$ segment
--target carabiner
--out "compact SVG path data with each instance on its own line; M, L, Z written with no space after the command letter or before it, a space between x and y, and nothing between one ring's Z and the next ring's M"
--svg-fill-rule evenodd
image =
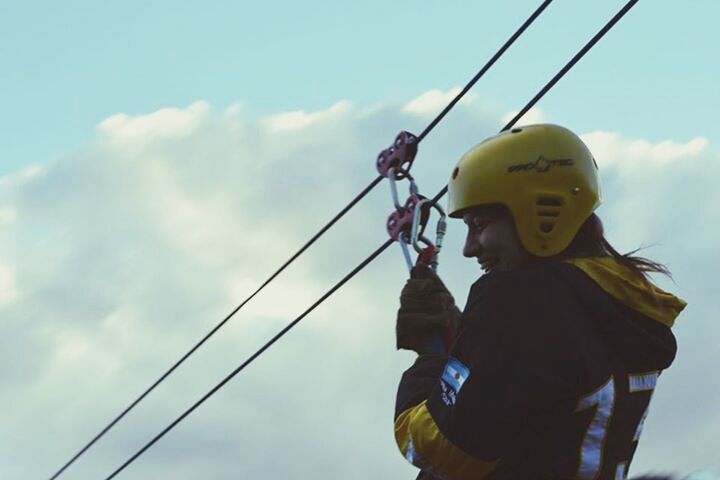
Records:
M425 206L432 201L424 197L421 201L416 204L411 232L411 236L412 244L415 250L419 255L417 263L428 266L434 271L436 271L439 261L438 257L442 247L447 227L447 216L444 210L436 202L428 207ZM428 239L423 234L430 215L429 208L434 208L440 215L436 228L436 235L434 243ZM420 246L421 241L426 247Z

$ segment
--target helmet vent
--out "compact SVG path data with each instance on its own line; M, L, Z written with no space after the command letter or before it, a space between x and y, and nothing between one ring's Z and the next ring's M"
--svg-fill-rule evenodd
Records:
M544 233L548 234L551 233L555 226L555 222L540 222L540 230Z
M563 209L564 201L563 197L555 195L541 195L536 198L536 214L540 231L544 234L548 234L552 233L556 225L557 220L560 216Z
M562 197L556 196L543 195L537 198L536 203L537 206L548 206L561 207L564 203Z
M550 217L555 218L559 216L560 214L560 210L558 209L546 209L548 208L540 209L540 207L537 211L537 215L543 217Z

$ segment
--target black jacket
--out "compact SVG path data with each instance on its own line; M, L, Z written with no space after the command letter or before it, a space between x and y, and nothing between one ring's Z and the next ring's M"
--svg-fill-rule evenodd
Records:
M669 328L686 303L671 294L642 283L638 277L610 257L541 263L531 268L485 275L472 286L462 317L457 339L449 355L421 355L412 367L404 373L398 391L395 416L395 436L401 452L412 463L439 479L552 479L567 478L613 480L624 477L634 454L651 395L660 372L673 362L677 345Z

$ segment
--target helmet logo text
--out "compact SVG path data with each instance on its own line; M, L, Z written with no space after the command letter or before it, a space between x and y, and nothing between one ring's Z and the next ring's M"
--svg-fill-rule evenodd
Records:
M507 168L508 173L511 173L534 170L538 173L544 173L549 171L552 167L571 166L575 165L574 160L570 158L560 159L549 159L541 155L533 162L512 165Z

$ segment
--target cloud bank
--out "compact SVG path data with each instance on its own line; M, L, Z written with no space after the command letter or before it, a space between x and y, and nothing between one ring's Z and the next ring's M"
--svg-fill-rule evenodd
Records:
M43 478L54 471L247 295L374 177L374 157L402 129L419 132L456 90L448 92L431 91L405 103L360 106L344 101L318 112L286 112L255 119L236 106L218 112L205 102L138 115L115 114L99 124L94 142L49 164L29 168L0 179L0 349L4 435L0 444L4 479ZM228 479L243 478L413 478L414 471L395 450L391 428L395 383L414 356L394 350L394 313L406 273L399 249L392 248L122 474L120 478ZM714 291L720 232L711 209L720 199L712 179L720 176L720 153L704 138L672 139L656 143L600 130L582 135L599 161L606 199L599 211L612 242L622 251L657 243L644 254L669 265L678 285L661 278L660 283L690 302L676 329L681 349L675 366L663 375L633 468L635 474L652 468L688 472L714 462L720 424L720 388L706 378L720 360L713 338L720 330L714 316L720 307ZM385 240L384 222L392 207L387 186L381 185L311 250L247 307L178 372L70 469L67 478L94 479L109 473ZM414 171L424 192L432 195L444 185L454 163L465 150L498 130L510 114L485 108L480 98L471 95L422 143ZM459 255L463 233L461 225L452 223L440 270L460 304L479 270ZM553 118L536 109L525 123ZM692 446L668 439L693 438Z

